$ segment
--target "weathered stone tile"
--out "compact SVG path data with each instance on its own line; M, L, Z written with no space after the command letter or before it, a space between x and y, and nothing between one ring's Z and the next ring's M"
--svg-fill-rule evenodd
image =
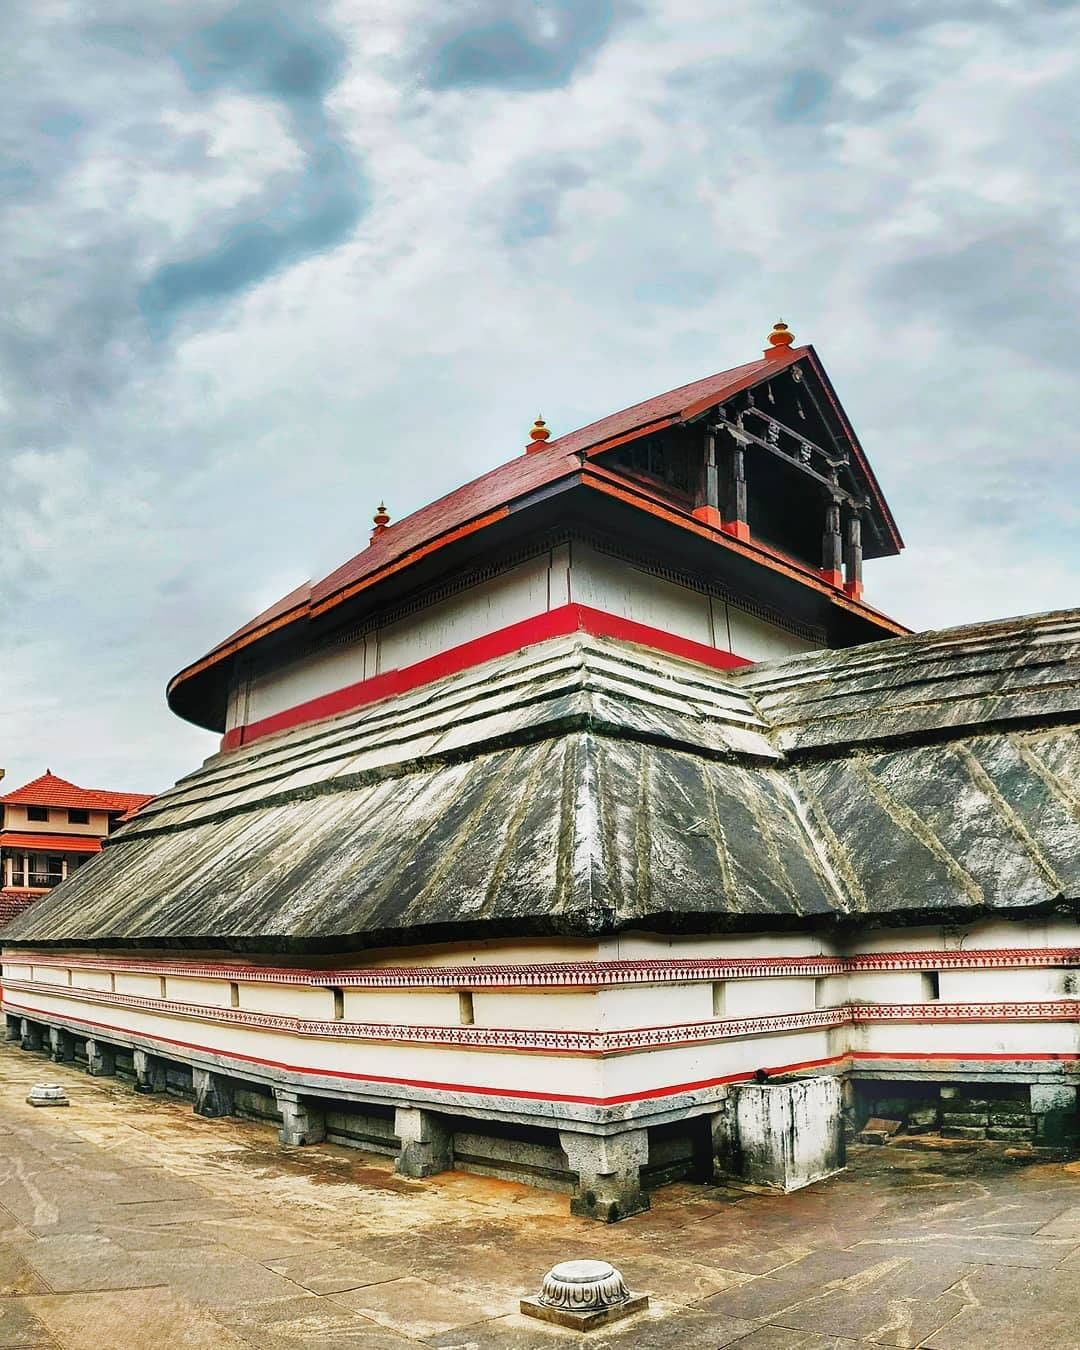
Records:
M786 1327L766 1325L757 1329L736 1343L735 1350L854 1350L865 1345L866 1341L800 1332Z
M421 1279L408 1277L361 1288L332 1296L333 1302L406 1336L428 1338L440 1333L505 1314L511 1310L503 1306L488 1306Z
M49 1288L25 1258L28 1244L20 1240L17 1245L7 1245L0 1247L0 1298L5 1299L36 1293L49 1293Z
M1080 1206L1075 1206L1063 1210L1038 1230L1038 1237L1065 1238L1076 1238L1080 1243Z
M332 1248L314 1253L301 1253L265 1262L268 1268L316 1294L332 1294L400 1278L407 1273L395 1266L384 1264L343 1249Z
M1055 1268L1034 1269L1018 1267L974 1267L963 1281L961 1288L968 1300L977 1304L990 1307L1026 1308L1030 1311L1039 1307L1072 1308L1080 1322L1080 1291L1076 1286L1075 1269Z
M794 1284L762 1276L705 1300L703 1306L710 1311L718 1312L733 1318L750 1320L770 1318L781 1311L805 1301L814 1293Z
M881 1264L882 1260L880 1253L871 1254L867 1252L821 1249L769 1272L771 1279L810 1289L817 1288L858 1275Z
M772 1324L820 1334L869 1340L879 1344L900 1347L917 1347L965 1306L962 1300L948 1296L927 1300L891 1298L872 1292L851 1292L840 1287L768 1318Z
M167 1284L180 1295L195 1303L216 1307L295 1296L298 1292L296 1285L258 1263L235 1252L223 1257L219 1252L207 1253L203 1248L131 1254L148 1283Z
M630 1288L675 1302L695 1303L724 1290L744 1283L749 1277L741 1273L692 1261L681 1261L665 1255L628 1257L616 1263Z
M723 1347L736 1345L752 1328L751 1322L699 1307L689 1309L653 1300L647 1313L630 1318L603 1331L594 1348L590 1343L589 1350L642 1350L646 1346L651 1350L719 1350Z
M322 1251L334 1245L332 1236L328 1235L321 1240L310 1236L285 1223L276 1223L264 1216L256 1223L248 1216L241 1218L231 1218L212 1220L197 1225L197 1229L206 1241L223 1246L263 1263L297 1254Z
M968 1263L1035 1268L1056 1266L1077 1248L1077 1244L1067 1240L996 1237L988 1235L968 1236L962 1231L949 1234L929 1234L891 1242L875 1240L860 1243L857 1250L877 1251L892 1255L905 1255L927 1263L938 1258Z
M1078 1339L1076 1306L1067 1311L1034 1308L1026 1304L1018 1308L986 1307L966 1307L923 1343L928 1350L1013 1350L1020 1347L1037 1346L1039 1350L1076 1350Z
M45 1326L23 1298L4 1298L0 1303L0 1347L52 1347L56 1344L51 1338Z
M168 1283L167 1279L144 1271L133 1254L103 1236L78 1234L42 1237L25 1249L26 1260L45 1281L53 1292L133 1289Z
M65 1350L249 1350L250 1345L201 1310L162 1287L135 1291L96 1292L36 1297L28 1301L34 1314Z

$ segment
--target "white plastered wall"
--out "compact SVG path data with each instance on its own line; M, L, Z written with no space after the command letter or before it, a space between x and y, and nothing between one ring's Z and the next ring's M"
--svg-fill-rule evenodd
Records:
M721 600L659 577L576 541L524 562L502 574L337 647L326 649L269 673L242 679L230 692L227 729L260 720L392 670L404 668L475 639L573 602L756 661L813 649L817 645Z

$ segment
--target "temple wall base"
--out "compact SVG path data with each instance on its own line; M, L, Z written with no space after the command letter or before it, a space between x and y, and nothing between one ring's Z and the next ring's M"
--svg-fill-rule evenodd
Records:
M400 1150L394 1170L407 1177L422 1178L450 1169L453 1165L453 1136L439 1116L432 1112L414 1108L398 1108L395 1113L395 1132L400 1141Z
M641 1183L641 1170L649 1160L649 1141L647 1129L640 1129L602 1136L560 1130L559 1139L570 1168L577 1176L576 1188L570 1204L571 1214L611 1223L648 1209L651 1203Z

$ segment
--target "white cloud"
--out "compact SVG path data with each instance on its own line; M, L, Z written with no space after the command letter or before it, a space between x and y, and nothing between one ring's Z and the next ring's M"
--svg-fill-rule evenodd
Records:
M1070 147L1080 13L1035 5L960 7L947 23L919 3L895 7L884 25L866 10L796 3L729 6L722 24L706 0L615 6L621 20L550 88L427 87L420 61L446 10L423 1L305 8L317 40L344 44L345 61L321 113L364 175L371 205L353 230L180 317L173 331L150 338L137 293L149 268L184 241L208 239L281 175L299 174L313 147L266 86L192 91L170 57L185 24L225 11L210 0L197 11L124 12L129 31L154 30L122 55L123 82L108 74L108 47L60 39L38 9L27 8L28 49L42 74L12 93L32 131L16 148L38 178L0 226L8 357L0 372L12 429L0 570L9 605L0 702L20 711L0 732L0 761L20 778L44 768L121 787L162 787L213 743L164 712L166 678L299 579L328 570L365 544L373 507L384 496L396 517L518 451L538 409L557 432L755 354L775 317L818 346L889 495L910 547L901 560L868 565L868 598L917 626L935 626L1076 601L1080 462L1073 426L1078 377L1063 327L1076 312L1076 154ZM80 123L67 137L39 130L72 103Z

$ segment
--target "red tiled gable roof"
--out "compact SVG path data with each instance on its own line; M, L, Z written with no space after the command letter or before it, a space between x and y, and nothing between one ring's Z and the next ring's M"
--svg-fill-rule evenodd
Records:
M131 812L141 807L153 799L153 795L105 790L82 788L47 771L44 775L7 794L0 797L0 803L15 805L64 807L77 809Z
M580 466L579 456L597 454L635 433L639 435L709 407L804 356L810 348L793 349L786 358L761 359L678 388L611 415L547 443L543 450L523 454L389 527L372 547L361 552L312 588L312 606L386 565L390 558L401 555L463 523L498 508L536 488L557 480Z
M505 507L508 502L568 475L580 466L579 455L599 453L631 432L642 433L710 406L791 364L810 351L810 347L792 348L784 357L763 358L686 385L623 410L548 442L541 451L522 454L392 524L370 545L318 583L305 582L213 648L210 656L295 610L298 616L317 608L337 592L466 523Z
M0 847L22 848L38 852L74 853L96 853L101 851L101 841L95 836L28 832L0 831Z
M378 534L368 547L317 583L304 583L220 643L205 656L179 672L168 684L169 699L179 686L265 634L301 620L318 616L379 576L393 573L453 540L506 516L512 503L541 488L577 473L590 458L660 428L695 416L806 358L818 376L854 450L854 456L899 548L901 539L869 465L844 415L812 346L789 348L677 388L616 413L546 443L542 449L522 454L394 523ZM849 607L877 614L859 601L846 601Z

